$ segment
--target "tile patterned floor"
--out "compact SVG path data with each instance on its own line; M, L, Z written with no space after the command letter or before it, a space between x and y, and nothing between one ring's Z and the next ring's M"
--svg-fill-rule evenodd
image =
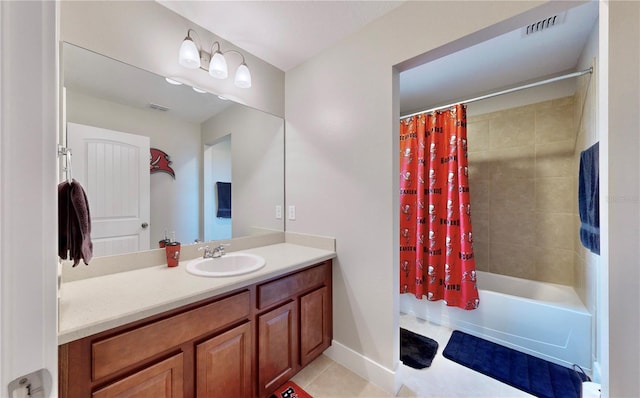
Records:
M443 357L442 352L453 330L413 317L409 315L401 314L400 319L400 326L404 328L435 339L439 344L438 352L430 368L418 370L400 364L399 371L405 383L396 396L401 397L482 397L501 398L532 397L532 396L460 365ZM292 380L303 388L315 398L384 397L389 397L393 396L374 385L327 357L322 355L295 376Z

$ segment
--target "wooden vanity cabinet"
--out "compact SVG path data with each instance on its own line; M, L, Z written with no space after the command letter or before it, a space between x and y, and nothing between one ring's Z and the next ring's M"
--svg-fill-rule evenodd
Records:
M59 346L59 397L75 398L88 397L104 398L109 397L180 397L191 398L196 397L196 387L211 390L211 380L227 389L235 388L245 392L253 377L251 360L254 349L254 341L251 327L253 314L253 289L244 290L211 299L116 328ZM217 362L211 366L211 361L225 361L226 368L219 367ZM253 390L249 387L248 396L253 395Z
M211 398L222 397L266 397L327 348L331 342L331 259L322 263L233 292L196 303L90 336L59 346L59 394L60 398L159 397Z
M258 373L258 397L268 397L279 386L285 382L330 346L332 338L331 271L331 261L329 260L316 266L258 285L256 289L257 299Z
M92 397L99 398L122 397L143 397L174 398L183 397L183 354L179 353L167 359L147 367L123 379L98 390L92 394Z
M245 323L229 331L205 341L196 346L196 396L209 398L248 397L253 396L252 363L252 329L250 323Z

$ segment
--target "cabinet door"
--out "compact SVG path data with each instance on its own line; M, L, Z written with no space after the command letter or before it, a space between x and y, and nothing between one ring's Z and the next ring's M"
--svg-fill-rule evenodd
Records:
M246 323L229 331L208 340L196 346L196 396L201 398L232 397L252 397L251 356L251 323Z
M330 330L330 313L328 297L328 290L326 286L305 295L300 298L300 349L301 365L305 366L322 353L325 349L329 347L331 335Z
M145 398L179 398L183 397L183 354L180 353L154 365L150 366L119 381L109 385L91 394L95 398L122 398L126 397Z
M258 320L258 340L259 344L258 361L259 396L266 396L292 376L295 372L298 342L296 330L297 320L296 302L290 302L260 316Z

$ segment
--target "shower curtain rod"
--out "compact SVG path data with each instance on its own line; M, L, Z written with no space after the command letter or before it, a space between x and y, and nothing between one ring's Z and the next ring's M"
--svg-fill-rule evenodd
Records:
M415 116L420 114L433 112L439 110L448 108L461 103L466 104L493 97L518 91L525 89L559 81L584 75L593 73L593 67L584 70L563 75L532 83L500 91L453 103L406 115L400 117L400 119Z

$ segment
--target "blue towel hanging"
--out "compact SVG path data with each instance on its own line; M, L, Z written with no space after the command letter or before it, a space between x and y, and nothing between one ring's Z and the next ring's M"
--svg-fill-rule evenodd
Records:
M599 142L592 146L581 153L580 157L579 184L578 198L579 202L579 214L581 223L580 228L580 239L584 247L596 254L600 254L599 202Z
M231 196L231 182L216 182L217 200L217 218L231 218L231 203L232 205Z

